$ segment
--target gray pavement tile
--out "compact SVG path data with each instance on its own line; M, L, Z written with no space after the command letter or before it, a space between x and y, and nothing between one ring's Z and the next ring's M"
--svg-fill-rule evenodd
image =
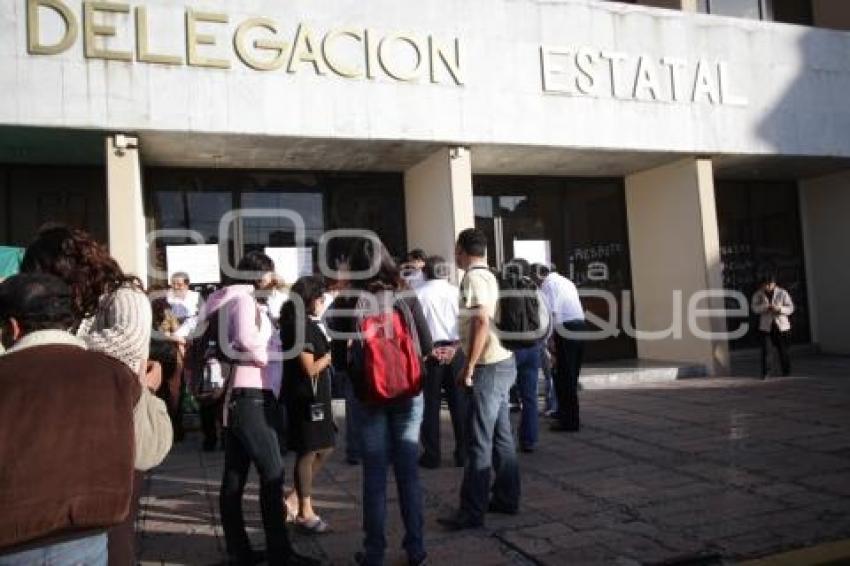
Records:
M753 379L700 379L627 389L582 392L584 430L576 434L552 434L542 426L539 449L533 454L520 454L524 494L519 516L488 516L487 528L467 533L448 533L436 525L436 518L455 510L462 470L451 467L421 471L425 508L426 542L434 564L633 564L657 562L718 551L731 557L759 556L769 551L850 537L850 380L829 377L761 382ZM148 479L140 520L140 558L144 563L211 564L220 560L223 547L217 513L217 495L224 455L200 452L198 438L190 435ZM346 465L340 448L317 480L317 507L334 529L325 537L293 536L298 546L332 564L347 564L360 545L360 467ZM404 562L400 544L403 535L392 473L388 473L388 564ZM246 494L246 518L252 539L262 543L256 477L252 475ZM448 465L452 447L448 418L443 414L444 463ZM833 374L850 376L849 359L840 371L831 367ZM286 462L288 479L292 468L291 455Z

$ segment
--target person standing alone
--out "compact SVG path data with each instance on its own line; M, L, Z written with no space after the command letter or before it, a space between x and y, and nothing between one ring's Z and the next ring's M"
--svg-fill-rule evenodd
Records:
M759 329L761 341L762 362L761 367L761 378L766 379L768 372L768 357L771 343L775 347L779 355L782 375L786 376L790 375L791 369L789 350L791 330L790 317L793 313L795 307L788 291L778 286L773 275L766 277L761 287L755 294L752 301L752 309L759 317Z

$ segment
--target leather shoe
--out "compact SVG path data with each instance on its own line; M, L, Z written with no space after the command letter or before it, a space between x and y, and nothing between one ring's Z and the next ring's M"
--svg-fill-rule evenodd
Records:
M282 566L319 566L323 563L318 559L297 553L294 550L289 553L277 559L269 560L269 565Z
M263 563L266 559L266 554L264 550L251 550L244 553L229 555L226 564L229 566L252 566Z
M483 521L479 520L477 521L472 519L472 518L461 515L454 515L456 516L442 518L438 518L437 522L447 530L450 531L456 531L481 528L484 526Z
M549 430L553 432L578 432L580 429L580 425L576 424L572 425L568 425L560 422L555 422L550 426Z
M506 505L495 501L491 501L488 506L487 512L490 513L510 515L518 515L518 508L516 507Z
M429 469L437 469L441 466L439 460L432 460L427 458L423 457L420 457L418 462L421 467Z

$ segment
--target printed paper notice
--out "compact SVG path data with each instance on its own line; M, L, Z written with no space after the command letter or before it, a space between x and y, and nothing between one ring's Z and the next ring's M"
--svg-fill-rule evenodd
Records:
M192 284L199 283L220 283L219 247L216 243L207 245L176 245L166 246L166 255L167 269L169 280L175 272L184 272L188 274Z
M276 272L285 284L290 285L294 284L300 276L313 275L312 249L308 247L303 248L297 247L266 247L264 251L274 262Z
M551 248L550 241L546 240L514 240L513 245L513 258L519 258L524 259L532 264L536 263L540 263L548 266L551 265Z

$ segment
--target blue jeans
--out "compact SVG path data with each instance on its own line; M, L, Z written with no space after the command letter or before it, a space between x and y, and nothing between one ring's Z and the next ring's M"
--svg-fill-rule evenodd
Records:
M521 406L521 413L519 429L519 441L521 446L525 448L532 448L537 444L538 438L538 383L541 365L541 348L539 344L531 347L515 350L514 354L516 362L517 382Z
M488 504L488 494L490 487L491 471L495 471L495 480L492 487L492 502L504 509L518 509L520 493L520 479L508 408L509 391L516 378L516 369L514 357L495 364L476 366L473 376L473 387L466 389L471 401L467 419L468 453L461 491L460 515L464 521L483 524Z
M417 562L425 557L423 534L423 507L418 465L419 437L423 411L422 395L388 405L376 406L361 404L357 410L361 425L361 449L363 472L363 516L365 563L369 565L382 565L387 544L385 531L386 507L387 468L391 463L394 470L405 533L403 545L410 561Z
M0 566L21 566L42 565L59 566L83 564L87 566L106 566L108 557L107 550L107 536L105 532L95 535L53 544L8 555L0 556Z

